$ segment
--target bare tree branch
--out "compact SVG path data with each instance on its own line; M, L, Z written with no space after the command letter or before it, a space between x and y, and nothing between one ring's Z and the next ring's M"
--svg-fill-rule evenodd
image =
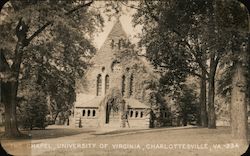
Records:
M28 38L28 43L30 43L30 41L40 34L44 29L53 23L53 22L50 21L45 24L35 32Z
M11 70L10 69L9 63L7 61L3 52L3 49L0 49L0 72L3 72Z
M0 3L0 13L1 11L4 6L9 0L1 0Z
M90 6L94 1L92 0L90 2L83 4L79 5L66 13L65 14L65 15L69 15L78 10L82 8Z
M200 78L203 78L202 75L199 74L194 71L189 71L190 74L196 76Z
M32 41L32 39L33 39L37 36L44 30L49 26L53 24L54 22L55 21L50 21L44 24L44 25L31 35L28 39L28 43ZM79 5L66 13L64 14L67 16L82 8L90 6L94 1L93 0L89 2L84 4Z
M134 6L130 5L127 4L122 1L119 1L121 4L127 7L138 10L143 10L139 8Z

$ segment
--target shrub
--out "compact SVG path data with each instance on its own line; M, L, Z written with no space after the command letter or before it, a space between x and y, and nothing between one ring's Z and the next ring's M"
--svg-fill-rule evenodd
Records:
M48 125L46 121L46 117L48 113L48 108L45 94L40 91L35 91L28 96L24 97L25 101L24 99L20 104L18 116L20 128L28 129L32 130L34 128L39 128L43 129Z

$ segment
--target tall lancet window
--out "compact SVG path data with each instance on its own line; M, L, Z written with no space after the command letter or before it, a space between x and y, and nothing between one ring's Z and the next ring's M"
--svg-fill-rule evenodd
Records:
M101 75L100 73L97 77L97 96L101 96L102 90L102 80Z
M121 90L122 92L122 96L126 95L125 94L125 89L126 85L125 84L126 78L123 74L122 79L122 86Z
M106 75L105 80L105 93L107 93L109 88L110 88L109 75Z
M132 96L133 95L134 83L134 78L133 73L130 77L130 82L129 91L129 95Z

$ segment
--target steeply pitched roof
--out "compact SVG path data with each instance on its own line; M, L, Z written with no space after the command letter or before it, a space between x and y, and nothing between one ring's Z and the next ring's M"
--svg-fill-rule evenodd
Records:
M85 94L78 94L77 97L75 104L75 107L99 107L99 105L101 101L104 98L102 97L93 95Z
M96 64L106 64L106 63L111 61L114 56L114 55L118 50L117 48L113 48L111 47L112 39L115 44L117 44L118 43L120 39L127 39L127 35L124 30L120 21L121 20L117 20L109 34L106 39L104 43L93 58L92 61L93 62Z
M148 106L136 99L132 98L127 98L129 99L125 99L126 103L129 107L130 108L149 108L149 106Z
M121 20L117 20L109 34L106 40L106 41L109 40L113 39L114 40L119 40L121 38L127 38L127 35L124 30L120 21Z

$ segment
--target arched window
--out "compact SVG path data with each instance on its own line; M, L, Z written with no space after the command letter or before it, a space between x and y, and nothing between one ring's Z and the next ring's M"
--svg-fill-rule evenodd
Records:
M103 73L105 71L105 67L103 65L102 70Z
M101 75L100 73L97 77L97 96L100 96L101 94L102 86L102 82Z
M113 38L111 41L111 45L110 43L112 50L115 46L115 44Z
M143 112L141 112L140 115L141 118L143 118Z
M87 111L83 110L82 112L82 116L85 116L85 112Z
M121 92L122 90L122 96L126 95L125 94L125 89L126 85L125 84L126 78L123 74L122 79L122 87Z
M92 115L95 116L96 115L96 111L94 110L93 109Z
M130 111L130 117L133 117L133 111Z
M105 80L105 93L107 93L110 86L109 77L109 75L106 75Z
M134 95L133 94L133 90L134 86L133 88L134 83L133 85L134 81L133 83L134 79L134 77L135 76L131 75L130 80L129 93L130 96Z
M90 110L88 110L87 116L90 116Z
M138 111L135 112L135 116L137 119L138 115Z

